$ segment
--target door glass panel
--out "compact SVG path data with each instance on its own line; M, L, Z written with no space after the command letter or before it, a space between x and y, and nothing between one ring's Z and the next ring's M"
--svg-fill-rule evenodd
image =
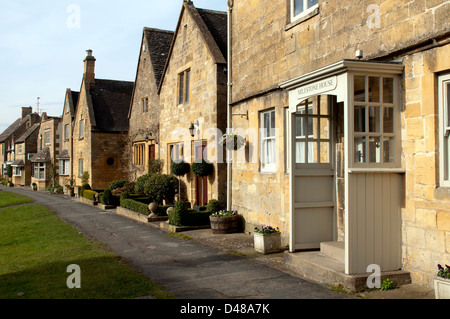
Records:
M385 137L383 143L383 159L385 163L393 163L394 161L394 137Z
M380 107L371 107L373 106L369 107L369 132L380 132Z
M308 163L319 163L318 154L318 142L308 142Z
M306 142L305 142L299 141L301 142L296 142L295 150L296 158L296 163L302 164L306 163L306 156L305 158L306 151Z
M394 133L394 129L393 126L394 122L393 121L394 113L394 109L389 107L385 107L383 113L383 132L386 133Z
M380 100L380 78L378 77L369 77L369 101L372 102L379 102Z
M395 102L393 100L393 78L383 78L383 102L386 103L391 103Z
M365 76L354 76L354 101L360 102L364 102L366 101L365 94Z
M379 163L381 159L381 144L380 137L369 137L369 162L372 163Z
M321 142L320 145L320 163L330 163L330 143L328 142Z
M322 139L329 139L329 122L330 122L329 118L320 118L320 133L319 138Z
M365 132L366 130L366 124L365 126L366 118L366 114L365 116L366 111L365 110L367 109L363 106L355 106L354 113L354 131L357 132Z
M366 154L366 137L355 137L355 142L354 144L355 148L354 153L355 151L355 162L359 163L363 163L365 162Z

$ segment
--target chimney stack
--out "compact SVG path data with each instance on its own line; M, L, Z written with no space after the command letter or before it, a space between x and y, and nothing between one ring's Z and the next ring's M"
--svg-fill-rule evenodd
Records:
M22 107L22 118L25 118L27 115L32 113L32 108L31 106L29 107Z
M87 82L94 82L95 76L95 62L96 60L94 56L93 58L92 52L94 51L90 50L86 50L87 55L84 61L84 77Z

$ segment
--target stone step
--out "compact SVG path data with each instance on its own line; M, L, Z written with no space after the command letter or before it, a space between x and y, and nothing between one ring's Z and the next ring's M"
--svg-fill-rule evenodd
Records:
M320 243L320 252L325 255L329 257L333 258L343 263L345 262L345 245L343 241L339 242L340 241L334 241L332 242L326 242Z

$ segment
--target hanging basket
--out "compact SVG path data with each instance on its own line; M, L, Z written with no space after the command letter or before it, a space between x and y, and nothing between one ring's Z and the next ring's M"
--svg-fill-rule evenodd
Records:
M235 150L239 149L243 146L244 146L246 141L245 138L235 133L231 133L233 134L224 134L220 140L221 143L229 150Z
M202 162L194 162L192 165L192 170L197 177L201 177L210 175L213 171L214 166L210 163L207 163L203 158Z

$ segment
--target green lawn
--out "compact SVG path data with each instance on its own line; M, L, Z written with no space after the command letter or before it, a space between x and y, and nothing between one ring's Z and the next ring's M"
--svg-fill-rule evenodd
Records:
M35 201L23 195L13 193L5 191L0 191L0 207L4 207L21 204L26 203L30 203Z
M145 277L125 263L119 258L101 248L99 244L90 242L76 230L63 222L43 205L25 205L0 209L0 299L26 298L32 299L121 299L151 295L158 299L174 298L161 287L151 282ZM81 288L68 289L66 282L71 273L67 273L67 267L72 264L79 265L81 272ZM4 199L0 197L0 204L4 204Z

